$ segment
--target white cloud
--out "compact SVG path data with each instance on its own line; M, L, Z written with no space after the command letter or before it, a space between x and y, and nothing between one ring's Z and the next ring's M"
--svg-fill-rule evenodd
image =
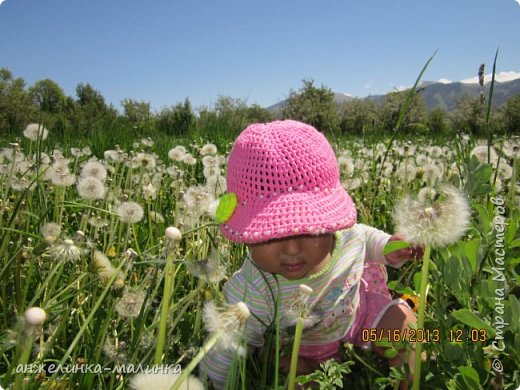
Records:
M403 91L409 89L410 87L411 86L400 85L396 87L395 86L395 90L399 91Z
M448 84L452 83L452 81L444 78L442 78L438 80L438 83L444 84Z
M520 0L515 0L519 5L520 5Z
M500 72L495 75L495 81L500 82L505 82L513 80L520 78L520 72L511 71L508 71L504 72ZM462 80L461 79L461 83L465 83L474 84L478 83L478 75L473 77ZM484 80L485 83L490 82L492 78L492 74L486 74Z

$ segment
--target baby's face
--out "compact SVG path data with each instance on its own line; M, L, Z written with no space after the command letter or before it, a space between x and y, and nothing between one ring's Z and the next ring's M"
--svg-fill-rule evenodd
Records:
M292 280L300 279L313 274L319 272L328 261L332 252L333 238L333 234L324 234L322 235L305 235L273 240L263 243L248 245L252 258L257 265L264 270L270 273L280 274L286 278Z

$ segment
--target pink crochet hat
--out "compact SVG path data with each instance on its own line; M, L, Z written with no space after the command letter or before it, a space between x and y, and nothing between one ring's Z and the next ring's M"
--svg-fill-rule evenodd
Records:
M325 137L312 126L291 120L260 124L253 124L246 128L238 137L229 156L227 172L227 191L235 194L238 202L230 218L220 226L223 235L233 242L255 243L297 235L328 233L349 227L356 223L356 209L352 200L340 183L338 163L331 146Z

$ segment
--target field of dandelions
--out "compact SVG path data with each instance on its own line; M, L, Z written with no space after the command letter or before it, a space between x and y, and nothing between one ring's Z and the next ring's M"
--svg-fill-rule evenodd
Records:
M223 150L210 143L177 145L172 138L167 155L156 155L153 139L138 140L130 150L115 148L95 156L88 145L48 145L46 129L31 123L18 143L0 145L0 384L3 388L28 389L167 389L179 378L178 367L191 374L180 388L210 388L196 365L205 352L201 348L212 333L217 344L230 341L221 334L239 334L240 321L223 320L222 284L240 266L246 250L223 239L214 220L219 197L226 192L225 174L228 149ZM520 187L518 183L519 139L494 139L493 144L459 135L439 146L425 140L366 143L349 140L334 144L343 182L358 206L358 220L392 233L399 224L412 236L423 221L436 226L423 239L433 242L424 313L424 329L439 332L440 339L422 344L427 358L422 364L420 383L423 389L516 389L520 384L520 315L518 266L520 258L519 219ZM345 346L346 362L329 362L310 377L325 388L394 389L406 373L388 367L383 360L367 350ZM233 373L236 388L273 388L273 368L254 357L242 354ZM389 271L392 294L419 305L421 261ZM469 207L445 198L442 188L447 184L461 192ZM452 221L461 208L467 207L467 221ZM153 365L163 370L144 372ZM287 378L275 378L282 387Z

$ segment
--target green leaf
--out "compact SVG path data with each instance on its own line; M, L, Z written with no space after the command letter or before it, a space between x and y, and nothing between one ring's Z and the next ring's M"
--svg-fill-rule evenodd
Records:
M468 309L463 309L457 310L451 313L453 317L464 324L469 326L475 329L486 329L489 338L495 337L495 330L489 325L482 320L472 312Z
M511 321L510 326L512 327L512 331L517 333L520 328L520 324L518 320L517 320L520 316L520 302L517 297L512 294L511 293L508 297L508 301L511 313Z
M410 287L406 287L398 281L397 280L393 280L393 281L388 282L388 289L396 292L400 294L404 294L415 295L415 293Z
M480 224L486 234L491 228L491 221L488 210L487 210L485 206L481 204L474 203L472 206L477 212L481 223Z
M480 238L477 238L470 241L464 243L464 254L465 258L469 261L471 268L472 273L475 274L477 271L479 264L479 262L477 258L478 252L480 245Z
M388 254L399 250L402 249L410 247L410 243L404 241L400 241L396 240L398 241L391 241L386 244L383 250L383 255L387 255Z
M398 355L398 351L396 349L392 348L385 350L384 355L387 359L391 359L397 356Z
M473 368L469 366L460 366L459 369L460 374L461 374L463 379L466 384L468 389L482 389L482 387L480 383L480 379L477 371Z
M448 342L443 344L443 356L446 360L451 362L455 361L460 358L463 354L463 347L462 343L452 342Z
M520 247L520 238L518 239L516 239L509 244L510 248Z
M489 164L479 163L475 156L473 156L470 165L470 173L468 182L469 188L468 187L469 192L473 195L481 195L488 194L491 190L490 179L493 172L493 169Z

